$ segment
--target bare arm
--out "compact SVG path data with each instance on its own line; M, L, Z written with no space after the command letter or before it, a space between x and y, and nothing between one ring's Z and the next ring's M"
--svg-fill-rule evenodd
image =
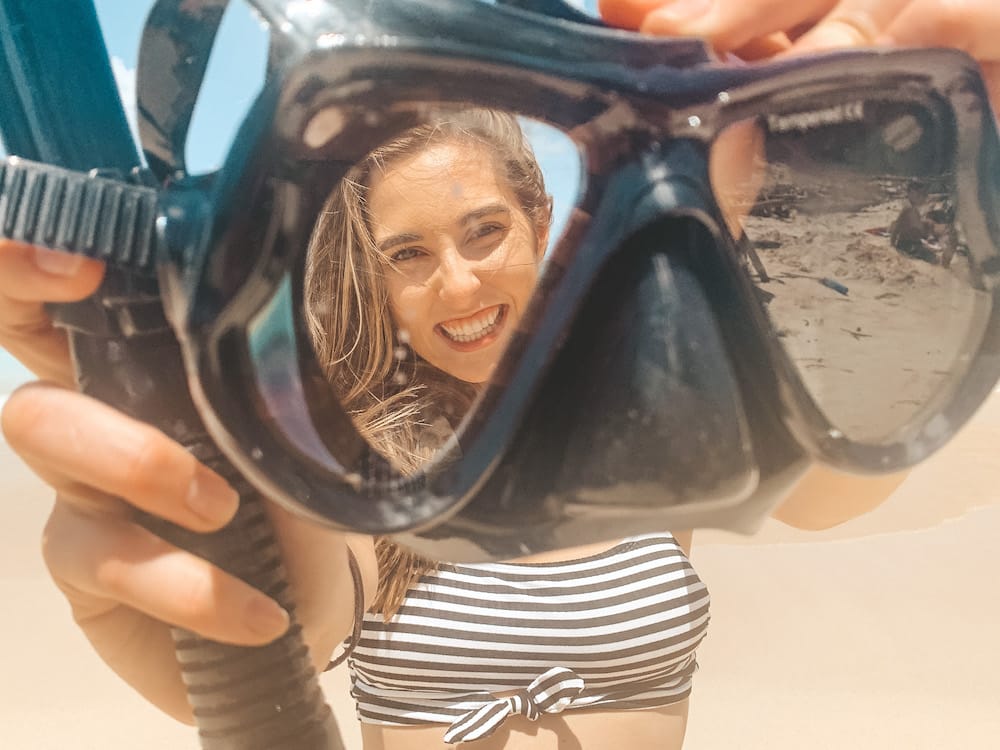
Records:
M822 466L813 466L773 514L775 518L794 527L809 530L820 530L835 526L871 511L885 501L907 476L906 472L877 477L864 477L838 472Z

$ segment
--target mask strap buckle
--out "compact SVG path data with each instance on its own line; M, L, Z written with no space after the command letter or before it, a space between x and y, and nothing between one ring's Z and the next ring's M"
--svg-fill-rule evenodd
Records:
M153 188L103 176L99 170L86 174L9 156L0 166L0 236L17 241L81 255L107 262L129 272L148 277L155 276L156 255L155 228L157 209L157 191ZM134 179L143 179L137 171Z
M13 157L0 162L0 237L100 260L126 272L131 281L123 288L104 295L98 305L74 305L77 315L65 315L65 304L51 312L68 327L100 336L131 336L164 330L168 327L155 285L157 190L141 183L148 182L143 172L134 169L129 179L117 172L94 170L87 174Z

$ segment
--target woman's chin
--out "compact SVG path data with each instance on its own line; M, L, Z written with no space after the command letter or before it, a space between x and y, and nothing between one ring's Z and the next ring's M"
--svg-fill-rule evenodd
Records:
M481 385L488 382L495 368L495 362L486 367L472 367L466 366L438 367L444 372L457 380L468 383L472 385Z
M496 354L492 352L480 352L456 356L454 352L449 352L447 356L442 356L428 362L439 370L453 378L474 385L484 384L490 380L502 353L502 347L497 347Z

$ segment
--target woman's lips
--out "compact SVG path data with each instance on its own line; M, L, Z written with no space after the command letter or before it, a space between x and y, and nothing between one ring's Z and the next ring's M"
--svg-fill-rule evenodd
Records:
M496 340L506 320L507 312L507 304L502 304L486 308L470 316L445 321L436 325L435 330L450 347L458 351L469 352L487 346Z

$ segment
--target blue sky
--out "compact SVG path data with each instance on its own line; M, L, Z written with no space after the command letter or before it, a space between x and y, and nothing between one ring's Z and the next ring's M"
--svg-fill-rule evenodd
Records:
M234 133L261 83L266 55L266 34L248 12L243 2L233 2L221 28L191 128L187 158L191 171L207 171L216 167L224 156ZM95 5L103 31L117 82L134 128L135 72L142 29L153 0L95 0ZM576 165L547 174L550 188L556 195L556 215L565 214L573 192L569 185L576 184ZM550 133L535 139L535 147L545 170L551 165L573 162L565 144ZM0 397L20 383L31 379L31 375L0 348ZM571 4L593 11L598 0L570 0Z

